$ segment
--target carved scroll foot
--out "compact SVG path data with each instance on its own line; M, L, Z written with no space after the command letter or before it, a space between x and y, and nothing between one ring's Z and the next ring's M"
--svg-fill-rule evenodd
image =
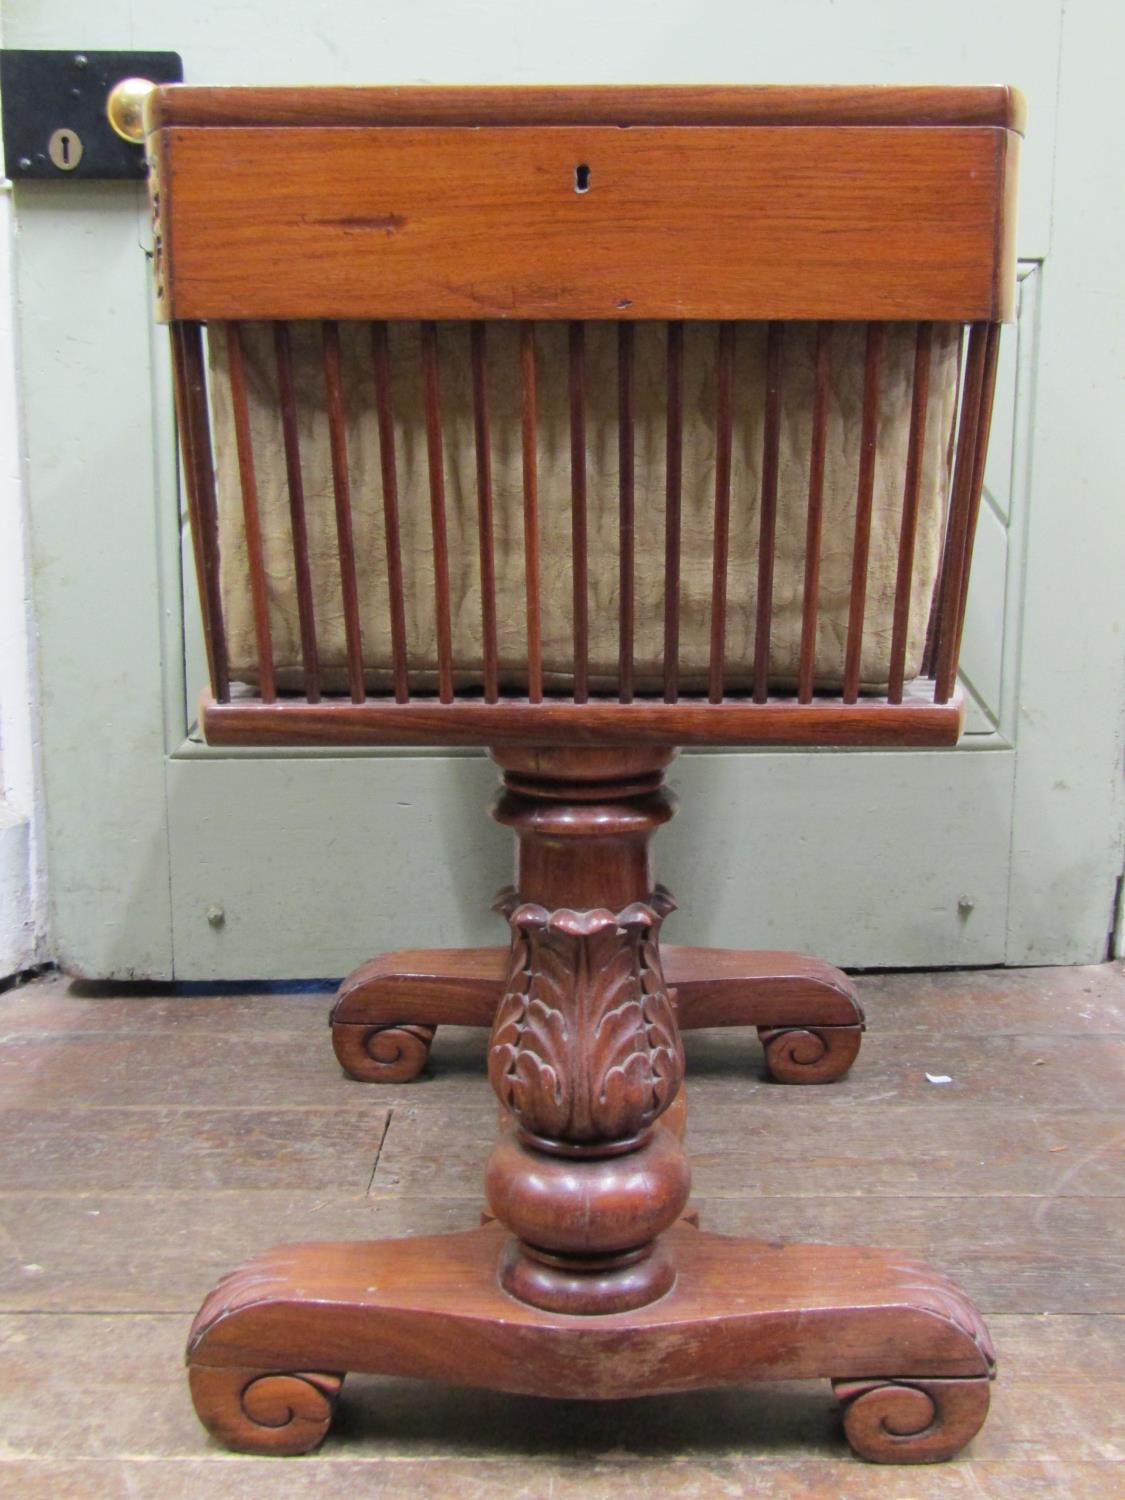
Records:
M431 1379L516 1393L572 1399L611 1399L768 1381L831 1379L844 1407L845 1430L856 1453L879 1462L929 1462L949 1457L973 1436L985 1417L994 1358L987 1332L967 1297L943 1275L894 1251L854 1247L775 1245L706 1233L679 1222L660 1238L676 1268L676 1280L662 1298L606 1315L562 1316L505 1290L497 1273L512 1261L515 1243L500 1224L446 1235L371 1242L323 1242L279 1247L221 1281L197 1316L189 1346L192 1392L201 1421L220 1441L245 1452L285 1454L308 1451L324 1437L342 1376L341 1371Z
M359 1026L334 1024L332 1028L333 1047L337 1058L346 1074L359 1081L377 1083L402 1083L411 1081L419 1075L428 1060L436 1027L416 1024Z
M842 1027L759 1029L759 1035L764 1048L767 1071L774 1081L786 1084L816 1084L836 1081L847 1073L859 1052L862 1027Z
M288 1456L310 1452L322 1442L329 1428L344 1375L306 1372L283 1372L190 1364L189 1383L197 1415L210 1433L228 1448L250 1454Z
M441 1024L490 1027L502 990L508 950L500 947L456 950L403 950L383 954L356 969L340 986L330 1018L333 1046L341 1066L350 1077L362 1082L399 1083L414 1080L427 1062L435 1030Z
M844 1431L851 1447L861 1458L880 1463L926 1463L946 1461L960 1451L982 1427L990 1405L990 1381L986 1378L955 1380L833 1381L833 1389L843 1405Z
M865 1019L853 983L842 971L818 959L796 953L671 947L662 950L667 981L677 994L677 1014L681 1031L710 1027L756 1026L765 1047L767 1072L775 1081L785 1083L818 1083L834 1081L846 1073L858 1054Z

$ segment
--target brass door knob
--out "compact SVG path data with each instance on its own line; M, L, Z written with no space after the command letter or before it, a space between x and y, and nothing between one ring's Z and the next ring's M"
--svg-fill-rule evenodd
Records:
M106 106L109 123L117 135L130 143L142 144L144 140L144 127L143 112L145 100L157 85L144 78L129 77L118 82L109 93Z

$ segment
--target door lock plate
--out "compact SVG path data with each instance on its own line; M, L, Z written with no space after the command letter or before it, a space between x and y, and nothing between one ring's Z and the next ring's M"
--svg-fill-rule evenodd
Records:
M2 49L0 53L0 102L6 175L15 183L31 180L106 179L142 179L145 174L143 147L121 139L109 124L106 112L107 97L115 84L128 77L142 77L158 83L183 81L183 64L178 53L169 52Z

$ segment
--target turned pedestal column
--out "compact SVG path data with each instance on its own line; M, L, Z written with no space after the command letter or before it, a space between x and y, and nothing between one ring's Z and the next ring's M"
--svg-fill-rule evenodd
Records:
M518 836L516 884L500 901L512 929L508 974L489 1040L489 1077L511 1120L487 1165L486 1192L491 1210L517 1237L504 1256L500 1281L522 1301L557 1312L592 1314L633 1310L668 1292L676 1277L673 1263L656 1238L683 1213L691 1179L683 1147L672 1132L654 1127L683 1082L683 1057L674 1006L660 966L659 929L673 902L653 881L648 841L675 810L662 778L672 751L494 751L506 780L493 814Z

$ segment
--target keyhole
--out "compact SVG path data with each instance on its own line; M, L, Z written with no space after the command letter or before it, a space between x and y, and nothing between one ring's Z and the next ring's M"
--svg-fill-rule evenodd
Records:
M69 172L77 167L83 155L83 146L80 138L74 130L63 127L54 131L48 142L48 154L53 164L60 170Z
M589 191L591 170L587 163L576 164L574 176L575 192L581 194Z

